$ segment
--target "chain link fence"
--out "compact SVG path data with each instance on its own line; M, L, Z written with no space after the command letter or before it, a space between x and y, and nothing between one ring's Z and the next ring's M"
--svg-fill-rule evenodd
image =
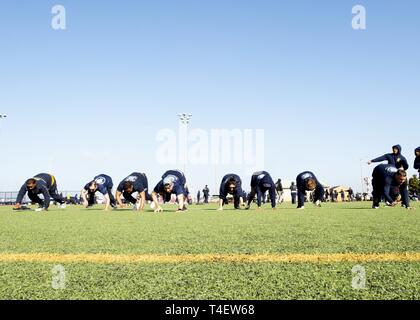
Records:
M18 191L0 191L0 205L13 205L15 204L18 193ZM63 191L65 192L61 192L62 197L66 200L67 203L71 203L76 204L80 202L80 191ZM23 202L23 204L27 204L30 202L29 198L25 195ZM39 196L42 197L42 195Z

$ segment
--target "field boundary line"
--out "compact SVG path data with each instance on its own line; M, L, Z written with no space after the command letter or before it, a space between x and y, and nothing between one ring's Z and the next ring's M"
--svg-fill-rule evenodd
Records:
M198 254L176 255L152 254L105 254L101 253L95 254L70 254L48 253L0 253L0 262L5 263L16 263L20 262L29 263L84 263L107 264L149 264L153 263L162 264L187 263L290 263L294 264L303 263L342 263L346 262L357 263L390 262L420 262L420 252L413 252L411 253L374 253L370 254L356 253L330 254L223 254Z

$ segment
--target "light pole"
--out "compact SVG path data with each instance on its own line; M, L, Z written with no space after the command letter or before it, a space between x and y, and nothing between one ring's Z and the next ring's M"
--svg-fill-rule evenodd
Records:
M362 193L364 193L364 185L363 170L363 159L360 159L360 169L361 181L362 189Z
M4 120L3 119L7 118L7 115L4 114L0 114L0 120ZM0 121L0 133L1 135L2 125L2 121Z
M184 167L183 169L185 175L186 173L186 166L188 158L187 155L188 149L187 151L188 139L188 126L192 117L192 114L181 113L183 114L178 114L178 116L180 123L180 129L183 129L182 132L184 136L183 148L184 153L183 157Z

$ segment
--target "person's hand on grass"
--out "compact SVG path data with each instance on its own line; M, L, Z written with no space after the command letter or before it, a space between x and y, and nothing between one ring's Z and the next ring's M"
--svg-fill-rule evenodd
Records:
M154 211L155 213L159 213L164 211L163 210L161 206L158 206Z

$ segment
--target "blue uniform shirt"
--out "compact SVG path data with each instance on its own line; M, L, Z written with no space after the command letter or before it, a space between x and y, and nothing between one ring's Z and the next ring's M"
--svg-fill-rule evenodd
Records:
M372 183L374 188L374 193L378 195L383 197L389 203L393 203L398 195L401 195L402 199L402 204L407 207L409 207L409 197L408 192L407 183L401 184L403 185L398 185L394 177L398 170L395 166L382 164L375 168L372 175L373 179Z
M186 184L186 179L184 175L181 171L175 170L171 170L166 172L165 173L162 177L162 180L155 186L154 191L154 192L162 194L168 194L165 190L164 187L164 180L169 179L171 180L174 185L172 192L170 194L176 194L177 196L183 194L187 197L188 193L185 188Z
M235 197L233 198L238 198L242 196L243 195L242 184L241 178L238 175L234 174L228 174L223 177L220 187L219 195L220 199L226 200L227 196L229 193L228 182L231 180L235 181L236 185L236 188L232 195Z
M261 206L262 198L263 194L264 195L268 190L270 195L271 204L273 208L276 207L276 193L275 184L271 176L268 172L264 171L260 171L262 172L258 172L254 173L251 179L251 188L255 188L257 193L257 202L259 207Z
M148 181L146 176L144 173L140 173L134 172L123 180L118 186L117 191L122 192L124 191L124 186L125 182L132 182L133 184L133 193L136 192L141 193L144 191L148 192L147 191L148 187Z
M306 184L309 179L311 179L315 180L316 184L314 200L314 202L319 201L317 200L322 201L324 200L325 190L324 188L313 173L309 171L302 172L304 173L299 174L297 178L296 179L296 185L298 192L298 204L299 208L304 206L304 201L306 193L306 191L311 191L307 189Z
M92 181L85 185L84 189L88 191L89 191L89 187L91 183L96 182L97 186L97 191L98 191L104 195L108 194L109 190L112 190L113 186L113 182L111 177L107 175L103 174L96 176Z
M420 173L420 156L416 156L418 155L416 153L420 151L420 147L418 147L415 151L416 158L415 161L414 165L414 169L418 170Z
M35 189L30 191L34 194L41 194L43 195L46 208L48 208L51 199L49 192L49 191L56 183L55 184L55 179L52 175L44 173L42 173L37 175L32 178L36 180L36 185ZM16 199L16 203L22 203L24 197L27 192L29 191L27 187L25 182L25 184L23 184L20 190Z
M392 153L386 154L382 156L372 160L370 160L374 163L383 162L383 161L387 161L389 165L393 165L397 168L403 168L404 170L408 170L409 166L407 161L405 157L401 154L403 148L399 145L395 145L394 147L393 145L393 149L398 149L398 153L396 154Z

